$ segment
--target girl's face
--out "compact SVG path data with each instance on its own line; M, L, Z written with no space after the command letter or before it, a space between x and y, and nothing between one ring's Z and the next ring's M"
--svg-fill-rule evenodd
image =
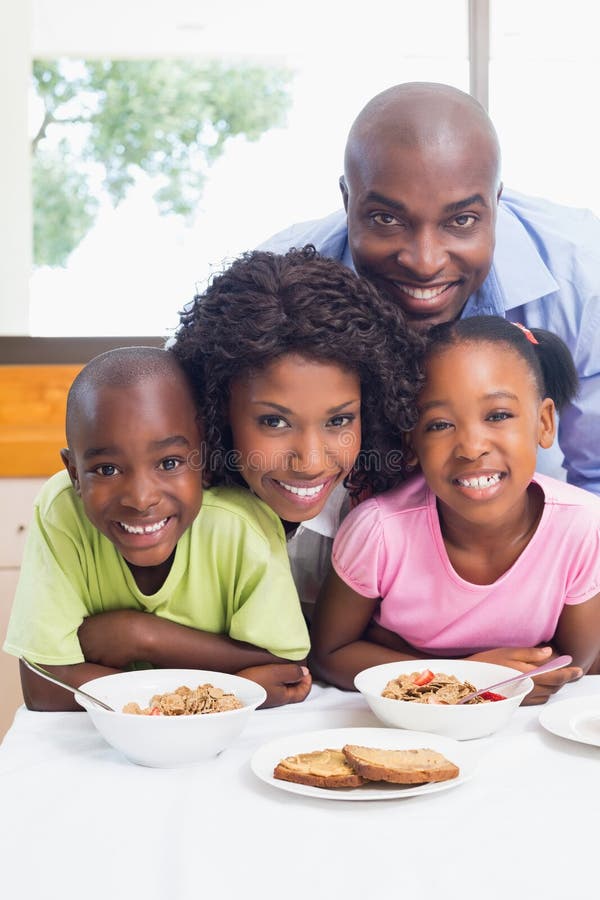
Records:
M230 388L229 420L242 475L249 487L286 522L302 522L318 515L332 491L352 468L360 449L361 437L361 391L358 374L333 363L323 363L288 353L257 374L244 376L234 381Z
M553 400L540 400L534 376L522 357L505 345L491 342L464 342L433 355L426 363L426 383L418 398L419 419L410 439L414 454L430 487L440 500L440 513L455 514L474 524L498 524L525 507L528 486L535 469L537 448L551 446L555 430Z

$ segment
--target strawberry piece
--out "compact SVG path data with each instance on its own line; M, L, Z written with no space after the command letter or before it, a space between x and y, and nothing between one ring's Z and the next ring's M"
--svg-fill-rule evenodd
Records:
M413 683L418 686L423 686L429 683L435 677L433 672L428 669L422 672L416 677L413 679Z
M503 695L489 691L485 691L480 694L482 699L494 702L506 699L507 698Z
M159 707L153 707L150 711L149 715L153 716L162 715L162 713Z

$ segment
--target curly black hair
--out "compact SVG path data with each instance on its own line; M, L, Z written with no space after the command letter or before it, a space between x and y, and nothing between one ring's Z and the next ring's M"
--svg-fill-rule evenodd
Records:
M419 362L424 346L423 338L408 328L398 307L383 296L365 279L357 275L341 263L319 255L311 245L281 255L263 251L251 251L238 258L184 309L171 347L193 383L200 408L204 414L208 465L214 483L243 483L240 475L227 461L231 459L232 441L227 414L230 386L236 379L261 371L286 354L293 353L318 362L335 363L358 374L361 386L362 449L347 483L354 496L366 489L379 492L401 481L405 474L403 434L412 428L417 418L416 397L423 380Z

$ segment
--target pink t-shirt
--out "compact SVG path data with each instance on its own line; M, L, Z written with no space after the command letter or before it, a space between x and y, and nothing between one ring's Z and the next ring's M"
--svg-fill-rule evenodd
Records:
M463 580L452 567L442 538L435 497L420 474L401 486L362 503L346 517L335 538L331 561L337 573L354 591L368 598L383 598L375 620L419 649L435 655L457 656L502 646L532 646L552 640L563 605L584 602L600 591L600 498L583 490L537 473L533 478L545 494L544 510L534 536L510 569L491 585L476 585Z

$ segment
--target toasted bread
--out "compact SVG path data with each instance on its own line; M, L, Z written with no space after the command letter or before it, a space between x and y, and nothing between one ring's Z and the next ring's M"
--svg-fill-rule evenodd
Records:
M322 788L336 788L357 787L364 784L365 780L361 775L356 773L340 749L326 749L290 756L280 761L274 770L274 777L286 781Z
M405 784L416 784L449 780L459 775L459 768L438 752L428 749L386 750L346 744L343 748L343 754L355 772L369 780Z

